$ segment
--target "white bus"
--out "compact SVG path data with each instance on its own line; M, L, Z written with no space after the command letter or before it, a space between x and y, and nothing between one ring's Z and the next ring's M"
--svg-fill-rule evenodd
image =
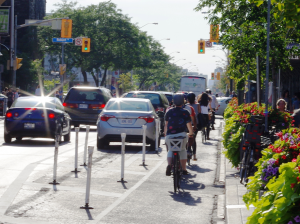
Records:
M180 87L180 91L191 92L195 93L197 97L201 93L205 92L206 88L206 78L200 76L194 75L189 75L187 76L182 76L181 79Z

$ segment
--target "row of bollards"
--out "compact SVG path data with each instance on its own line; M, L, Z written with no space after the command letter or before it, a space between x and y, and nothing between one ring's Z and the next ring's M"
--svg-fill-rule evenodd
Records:
M92 155L93 155L94 146L88 146L88 138L90 126L86 126L86 134L84 147L83 164L80 166L87 166L87 173L86 192L85 205L79 208L84 209L94 209L89 206L89 202L91 182ZM117 182L126 183L128 182L124 180L125 160L125 145L126 133L121 133L122 144L121 149L121 180ZM53 181L49 183L55 185L59 184L57 181L57 163L58 157L59 141L56 137L55 142L54 158L53 175ZM78 173L78 159L78 141L79 127L76 127L75 130L76 135L75 138L75 168L73 172ZM147 125L142 126L143 135L142 158L142 162L141 166L148 166L145 164L146 144L146 131ZM160 121L156 120L156 132L155 149L158 153L159 130L160 125ZM88 150L88 162L86 165L87 148Z

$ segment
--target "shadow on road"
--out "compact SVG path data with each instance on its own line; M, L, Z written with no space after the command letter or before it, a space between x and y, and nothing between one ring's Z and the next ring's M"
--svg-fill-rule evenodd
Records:
M192 197L192 195L188 192L183 192L185 191L177 193L171 192L169 192L171 197L176 201L179 202L183 203L190 206L197 206L197 204L201 203L201 197Z
M204 173L213 171L213 170L205 168L202 168L197 165L198 164L194 164L190 166L189 165L189 170L198 172L199 173Z
M26 139L19 141L16 140L11 142L12 143L5 143L1 144L4 146L19 147L31 147L29 148L36 147L41 147L53 148L55 144L55 141L51 139L47 139L43 140L30 138L31 139ZM71 142L62 142L58 145L62 146L67 144Z

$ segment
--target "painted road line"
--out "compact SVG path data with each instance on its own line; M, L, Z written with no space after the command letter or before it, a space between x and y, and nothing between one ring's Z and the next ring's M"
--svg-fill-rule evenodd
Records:
M230 209L243 208L248 208L244 205L226 205L226 208ZM255 206L251 205L248 207L252 207L251 208Z

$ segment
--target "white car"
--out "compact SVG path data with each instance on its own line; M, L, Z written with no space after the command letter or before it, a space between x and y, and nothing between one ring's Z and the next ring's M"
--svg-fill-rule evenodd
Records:
M229 102L231 101L232 97L218 97L216 98L219 104L219 107L215 114L217 115L221 115L224 116L224 112Z

